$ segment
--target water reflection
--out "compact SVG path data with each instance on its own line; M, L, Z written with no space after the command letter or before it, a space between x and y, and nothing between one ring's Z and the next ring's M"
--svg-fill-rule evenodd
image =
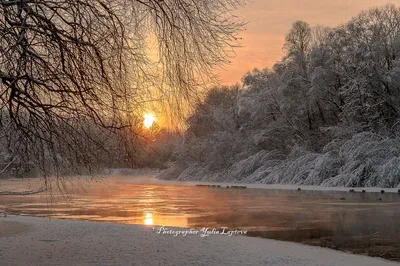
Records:
M153 225L154 221L153 223L153 214L150 212L146 212L144 218L144 225Z
M124 179L117 179L109 184L90 184L85 193L79 188L71 188L68 200L60 195L54 194L50 197L44 194L16 197L1 196L0 212L4 210L9 213L95 221L103 221L154 226L158 225L189 228L202 227L225 227L248 230L250 235L293 241L323 246L354 252L400 260L400 232L397 227L400 221L400 195L391 193L359 193L308 191L291 191L275 190L211 188L153 184L141 184L130 182Z

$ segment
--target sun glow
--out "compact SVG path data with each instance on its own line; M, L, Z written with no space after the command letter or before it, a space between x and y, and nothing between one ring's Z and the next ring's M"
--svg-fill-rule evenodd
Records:
M149 128L153 125L156 120L155 116L151 114L148 113L144 115L144 126L145 128Z
M153 225L153 216L151 212L147 212L146 214L145 212L144 223L146 225Z

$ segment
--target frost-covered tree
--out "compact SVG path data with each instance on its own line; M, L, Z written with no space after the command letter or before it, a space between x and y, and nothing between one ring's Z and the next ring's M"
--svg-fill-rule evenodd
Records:
M399 26L400 16L399 9L391 4L382 8L376 8L363 12L343 27L333 32L332 37L328 43L333 52L334 73L340 77L341 87L339 92L343 99L342 118L351 123L357 123L362 128L368 128L376 131L389 130L398 119L399 115L398 103L399 95L399 85L395 77L398 73L400 32Z
M400 147L399 143L400 115L400 8L392 5L366 10L348 22L336 28L310 27L306 22L296 21L286 37L285 49L288 53L272 69L254 70L243 77L242 87L234 97L228 97L232 93L224 88L214 90L208 95L201 108L197 108L189 120L189 128L186 133L187 140L181 152L181 157L201 151L201 157L192 156L191 163L182 164L183 160L177 160L173 173L180 178L215 179L228 181L340 186L383 186L394 187L400 185Z

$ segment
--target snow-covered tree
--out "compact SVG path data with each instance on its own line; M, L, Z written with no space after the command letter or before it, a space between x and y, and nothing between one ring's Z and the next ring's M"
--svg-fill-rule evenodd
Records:
M347 23L335 28L311 27L305 22L299 21L295 22L286 37L285 49L288 53L272 69L254 70L243 77L241 90L233 91L221 88L212 91L191 117L181 158L191 158L190 164L183 165L178 159L175 166L180 166L180 178L214 179L243 182L282 183L339 186L398 186L400 182L400 148L399 144L400 112L400 8L392 5L366 10Z

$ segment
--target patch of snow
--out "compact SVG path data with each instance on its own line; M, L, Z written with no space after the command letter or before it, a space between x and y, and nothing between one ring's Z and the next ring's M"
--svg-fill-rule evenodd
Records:
M158 234L152 227L145 226L89 222L61 220L15 216L10 216L6 218L0 218L0 230L6 229L7 225L18 223L27 226L27 231L1 240L0 245L1 265L58 265L62 266L71 265L175 265L232 265L249 266L258 265L281 266L392 266L400 264L376 258L350 254L318 247L314 247L280 241L240 236L213 235L206 237L196 235L178 236Z

